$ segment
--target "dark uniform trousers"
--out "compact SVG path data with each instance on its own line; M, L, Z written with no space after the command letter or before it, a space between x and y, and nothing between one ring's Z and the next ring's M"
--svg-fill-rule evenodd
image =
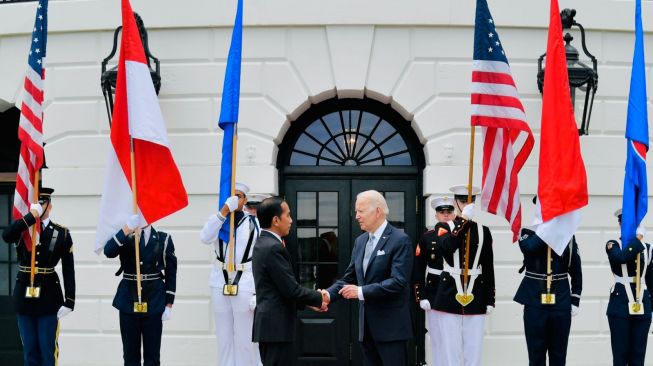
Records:
M147 275L149 279L141 281L142 291L142 301L147 303L147 313L134 313L134 303L138 301L135 277L135 253L134 244L135 240L133 235L125 236L122 230L118 231L115 236L105 244L104 253L109 258L120 257L121 268L116 275L125 272L116 292L112 305L119 310L121 335L123 346L123 357L125 366L141 366L141 346L143 350L143 366L160 366L160 351L162 331L162 314L167 304L174 304L176 285L177 261L173 241L167 233L156 231L153 227L146 245L143 240L139 240L142 277Z
M261 361L264 366L292 366L296 364L294 344L291 342L259 342L259 353L261 357Z
M651 311L653 311L650 290L653 285L653 266L651 262L651 244L645 244L638 240L633 240L629 245L627 250L623 250L617 241L611 240L606 245L606 250L612 271L615 276L627 276L632 279L636 273L636 259L637 253L641 253L640 273L645 273L642 279L642 285L646 284L642 293L642 301L644 308L644 315L630 315L628 311L628 292L635 293L635 285L632 281L628 289L621 283L617 282L611 292L606 313L611 333L611 342L614 366L640 366L644 365L649 330L651 322ZM623 273L624 265L627 273Z
M547 249L547 244L530 229L522 229L519 245L524 257L524 266L519 272L526 271L513 300L524 305L523 319L530 366L545 366L548 353L549 365L554 366L562 366L566 364L566 358L571 322L571 312L572 306L579 306L582 289L582 275L581 260L577 243L573 237L561 257L552 251L551 269L553 278L551 286L551 293L555 295L555 304L541 304L541 294L546 293Z
M5 243L15 243L19 268L14 288L13 297L14 308L17 314L18 327L23 345L24 366L51 366L56 365L59 351L57 342L59 322L56 315L62 305L74 310L75 300L75 284L73 242L68 229L49 220L45 226L42 222L40 241L37 245L35 255L36 267L44 272L36 272L34 285L40 288L40 298L25 298L26 289L30 284L31 251L28 250L22 238L23 231L30 229L38 220L30 212L22 218L11 223L4 231L2 235ZM65 295L61 288L60 279L54 269L61 261Z

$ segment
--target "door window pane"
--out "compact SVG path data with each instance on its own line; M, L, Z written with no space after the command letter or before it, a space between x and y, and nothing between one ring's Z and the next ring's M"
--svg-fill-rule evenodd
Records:
M338 192L319 192L319 226L337 226L338 216Z
M316 232L315 228L298 228L297 231L299 254L300 255L299 260L301 262L314 262L318 260L316 244L317 244Z
M338 259L338 243L337 228L321 228L319 231L318 255L318 259L321 263L328 262L337 263Z
M332 285L338 278L337 268L337 264L319 264L317 267L317 273L316 284L317 288L321 289L325 289Z
M0 195L0 227L8 226L10 222L9 221L9 213L10 213L9 209L7 209L9 206L9 195Z
M315 207L316 203L316 192L297 192L297 227L306 226L314 226L317 224L316 219L316 211Z
M317 265L313 264L301 264L299 267L299 273L300 283L303 287L311 289L316 289L316 279Z
M404 192L386 192L385 197L390 211L387 220L394 226L400 229L405 229L405 207Z

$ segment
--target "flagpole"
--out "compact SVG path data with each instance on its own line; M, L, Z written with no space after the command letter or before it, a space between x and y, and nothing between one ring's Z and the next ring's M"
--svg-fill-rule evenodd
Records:
M39 294L37 294L34 285L36 269L35 267L36 259L36 252L35 248L36 244L36 236L37 226L40 222L40 217L36 219L36 223L32 226L31 245L31 255L30 276L30 280L29 297L39 297ZM40 170L36 170L34 178L33 187L33 202L38 203L39 192L39 188Z
M235 269L234 258L234 253L235 247L234 243L235 229L235 212L232 212L230 216L230 225L229 238L228 249L229 247L228 258L227 271L232 273ZM233 133L232 146L232 159L231 182L231 192L230 196L235 196L235 187L237 164L237 155L236 157L237 149L237 127L235 123L233 127L234 129Z
M135 256L136 278L136 283L138 302L134 307L134 312L147 312L147 305L142 303L141 275L140 258L140 228L136 226L134 235L135 245ZM133 206L133 213L138 216L137 190L136 179L134 139L130 137L130 157L132 190Z
M471 205L472 197L473 167L474 157L475 133L475 127L474 125L471 126L470 151L469 170L468 177L468 192L467 203ZM467 230L466 238L465 251L464 262L463 281L464 287L463 291L465 295L467 295L467 291L469 272L470 243L471 239L471 223L468 232Z

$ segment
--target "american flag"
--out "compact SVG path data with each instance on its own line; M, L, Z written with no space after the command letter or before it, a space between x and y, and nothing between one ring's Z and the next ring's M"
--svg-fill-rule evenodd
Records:
M43 64L46 53L47 27L47 16L48 0L40 0L37 5L35 22L32 34L28 63L24 83L23 98L18 133L21 144L12 215L14 219L19 219L29 212L29 207L33 200L35 175L43 165L43 137L42 133L43 117L44 71ZM31 251L31 232L27 230L23 239L27 248ZM40 225L37 225L37 241L39 233Z
M517 176L528 157L534 145L534 138L526 120L524 109L519 97L503 47L498 35L486 0L477 0L475 27L471 101L472 105L471 125L482 127L483 137L483 171L481 205L484 210L491 213L503 215L510 223L513 234L513 242L517 240L521 224L521 207Z

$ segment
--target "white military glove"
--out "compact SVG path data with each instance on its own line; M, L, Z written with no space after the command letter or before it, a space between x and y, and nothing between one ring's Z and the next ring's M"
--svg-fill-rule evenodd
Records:
M228 207L230 212L234 212L238 207L238 197L236 196L231 196L225 201L225 205Z
M475 205L476 204L472 203L467 205L462 209L462 217L470 221L473 221L474 215Z
M126 225L130 231L134 231L137 228L140 221L139 215L134 214L129 217L126 223Z
M164 309L164 311L162 314L161 320L164 321L166 321L170 319L171 317L171 307L167 307L167 305Z
M645 236L647 232L645 227L643 226L638 226L636 231L636 235L638 239L638 240L642 240L644 236Z
M487 306L486 307L486 313L487 315L491 315L493 312L495 308L494 306L489 305Z
M419 305L422 310L426 311L431 310L431 305L429 301L429 300L424 299L426 300L420 300Z
M578 307L574 305L572 305L571 312L571 316L574 317L578 315L579 313L579 307Z
M71 313L73 310L65 306L61 306L57 313L57 319L60 319Z
M249 305L249 309L252 311L254 311L256 307L256 295L253 295L250 299Z
M41 204L37 203L34 203L30 205L30 210L32 213L36 218L40 217L43 213L43 208ZM36 214L38 215L34 215L34 212L38 213Z

